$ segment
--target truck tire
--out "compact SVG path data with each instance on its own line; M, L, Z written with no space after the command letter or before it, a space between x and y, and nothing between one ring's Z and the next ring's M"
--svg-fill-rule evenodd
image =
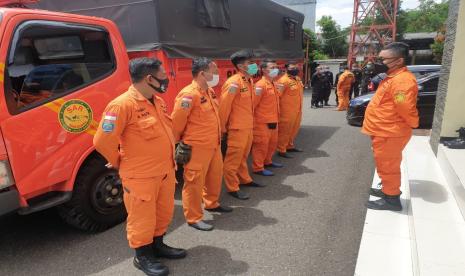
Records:
M74 227L89 232L99 232L107 229L124 221L127 215L123 202L123 191L121 181L117 171L105 167L106 161L100 154L95 154L83 163L76 178L72 197L70 201L58 207L58 212L65 222Z

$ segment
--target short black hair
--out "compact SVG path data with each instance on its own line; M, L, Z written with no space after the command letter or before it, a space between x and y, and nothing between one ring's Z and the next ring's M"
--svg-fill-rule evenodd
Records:
M129 64L129 70L132 82L135 83L139 82L148 75L158 72L162 64L163 63L159 60L155 58L150 58L144 57L142 58L136 58L131 60Z
M253 58L254 56L252 51L248 50L241 50L234 53L230 56L231 61L236 68L238 64L242 64L244 62Z
M293 60L290 60L288 61L287 62L285 65L286 70L290 65L297 65L297 61ZM321 66L320 64L319 66Z
M267 67L269 63L276 63L276 61L271 59L265 59L260 63L260 67L262 70L267 68Z
M209 69L209 67L212 62L212 60L208 58L204 57L197 57L192 60L192 73L193 77L196 77L201 71L205 71Z
M405 62L408 58L409 54L409 46L407 43L401 42L392 42L384 47L383 50L387 50L393 52L397 57L401 57L404 58Z

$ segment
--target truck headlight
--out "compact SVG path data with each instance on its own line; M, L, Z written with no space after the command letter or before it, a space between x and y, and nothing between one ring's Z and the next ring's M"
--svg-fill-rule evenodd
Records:
M15 184L14 181L9 163L7 160L0 160L0 190L6 188Z

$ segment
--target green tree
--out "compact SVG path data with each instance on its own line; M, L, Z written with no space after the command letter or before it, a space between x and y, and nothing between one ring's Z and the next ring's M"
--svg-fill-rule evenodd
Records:
M446 29L444 25L437 33L434 43L430 45L431 49L432 49L433 59L437 64L441 64L442 63L442 59L444 47Z
M398 21L397 23L398 33L403 34L403 33L426 32L435 32L441 29L447 19L448 15L449 0L443 0L439 3L437 3L433 0L419 0L420 4L418 8L410 10L401 10L398 15Z
M348 49L346 39L348 33L344 30L341 30L341 28L331 16L322 16L322 18L316 22L321 29L322 45L322 49L323 53L333 58L343 56L347 54Z
M322 46L320 41L318 40L316 35L312 30L308 29L304 29L304 31L307 35L309 38L309 62L311 63L315 60L329 59L328 58L328 56L323 53L322 50ZM306 45L304 45L304 52L306 48Z

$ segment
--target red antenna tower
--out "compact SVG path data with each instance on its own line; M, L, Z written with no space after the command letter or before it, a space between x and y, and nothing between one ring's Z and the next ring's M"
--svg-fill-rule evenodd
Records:
M350 68L354 62L363 62L364 64L369 61L373 61L383 46L391 42L395 41L396 33L396 17L398 9L398 0L354 0L354 8L351 32L350 37L348 59L348 64Z

